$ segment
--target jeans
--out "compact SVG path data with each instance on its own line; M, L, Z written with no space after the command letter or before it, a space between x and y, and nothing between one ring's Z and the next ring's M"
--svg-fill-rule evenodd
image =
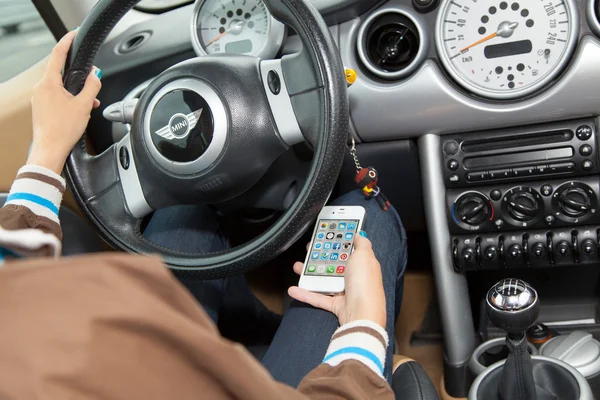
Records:
M332 335L339 326L337 316L325 311L294 301L285 312L280 325L262 362L276 380L294 387L313 369L321 363ZM386 299L387 323L386 329L390 339L384 371L386 378L391 382L394 339L394 326L400 310L403 288L403 280L407 257L406 235L399 216L394 208L383 211L375 199L367 199L359 190L345 194L334 201L330 205L360 205L366 209L366 217L363 227L372 243L375 254L381 265ZM144 234L150 240L157 244L177 251L208 253L227 249L230 245L221 232L216 214L210 208L195 206L177 206L155 212ZM185 278L181 279L215 322L219 321L219 312L223 306L236 309L236 315L242 315L256 325L275 316L252 294L242 275L230 278L208 281L201 281Z

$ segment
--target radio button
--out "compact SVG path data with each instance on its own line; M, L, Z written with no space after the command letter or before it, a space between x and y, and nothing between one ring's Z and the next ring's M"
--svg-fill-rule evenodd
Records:
M549 164L549 172L552 173L556 173L571 172L575 170L575 164L571 162L570 162L565 163Z
M477 182L487 180L489 175L487 171L478 171L480 172L467 173L466 176L466 180L469 182Z
M593 150L591 146L587 144L584 145L583 145L579 148L579 152L582 156L586 157L592 154Z
M490 193L490 197L491 199L496 201L500 200L502 196L502 192L501 191L497 189L493 189Z
M540 175L549 173L548 166L549 165L537 165L536 168L536 174Z
M502 179L511 177L511 170L509 169L501 169L499 170L493 170L489 171L488 175L490 179Z
M551 195L553 191L553 187L551 185L547 184L546 184L541 187L541 193L542 195L547 197Z
M591 137L592 133L592 129L590 126L586 125L581 125L583 126L579 126L576 130L576 134L577 138L583 141L587 140Z
M589 171L593 169L593 162L589 160L584 160L582 163L582 169L585 171Z
M512 170L512 175L516 177L521 177L534 175L536 172L536 168L533 166L528 166L524 167L514 168Z

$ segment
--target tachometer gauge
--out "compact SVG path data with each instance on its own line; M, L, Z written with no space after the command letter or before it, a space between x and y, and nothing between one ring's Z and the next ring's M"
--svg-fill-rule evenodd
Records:
M285 28L283 24L275 20L270 14L262 0L198 0L194 9L194 15L192 21L192 42L197 55L224 53L233 53L251 55L263 58L271 58L275 56L281 47L284 38Z
M509 99L524 96L542 88L558 75L569 61L577 42L579 23L576 4L573 0L513 0L509 1L499 0L484 1L470 0L445 0L438 15L436 30L436 44L441 61L453 78L466 89L481 96L493 99Z

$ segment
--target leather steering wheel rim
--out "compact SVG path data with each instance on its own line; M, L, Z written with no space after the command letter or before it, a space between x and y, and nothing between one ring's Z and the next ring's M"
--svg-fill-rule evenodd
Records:
M310 226L327 200L339 175L347 142L349 114L345 79L339 53L327 26L318 12L307 0L266 0L265 4L275 18L292 27L299 35L303 44L302 56L283 58L282 63L287 61L290 71L297 70L299 77L309 72L315 75L318 86L314 88L322 99L322 121L304 121L299 117L304 137L311 139L314 149L313 162L304 186L290 206L276 222L263 234L244 244L224 252L207 254L178 253L158 246L144 238L141 233L141 220L132 217L122 206L117 207L116 203L123 200L122 188L119 182L114 154L108 154L111 149L97 156L87 154L84 137L75 148L67 161L65 173L70 188L79 207L107 242L115 248L134 253L159 253L167 265L178 273L205 279L212 279L241 274L274 258L294 243ZM80 27L65 68L64 84L69 93L76 94L81 90L100 47L117 22L140 0L100 0ZM304 93L298 93L296 98L290 96L296 107L305 102ZM313 71L301 71L302 65L311 67ZM295 73L284 78L293 80ZM309 129L312 125L318 129Z

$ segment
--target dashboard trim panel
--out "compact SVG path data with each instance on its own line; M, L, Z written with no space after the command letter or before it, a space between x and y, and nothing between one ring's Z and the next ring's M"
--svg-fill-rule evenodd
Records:
M530 124L532 120L537 123L582 117L595 116L600 108L600 81L597 67L600 63L600 40L587 34L581 39L579 47L569 67L558 82L548 90L535 97L518 102L506 103L484 102L459 92L447 79L436 62L429 58L415 74L403 81L394 83L381 83L362 75L349 89L351 116L358 134L365 142L400 139L429 134L444 134L482 130ZM347 67L359 69L361 65L354 53L354 44L361 19L356 19L341 25L340 49L343 62Z

